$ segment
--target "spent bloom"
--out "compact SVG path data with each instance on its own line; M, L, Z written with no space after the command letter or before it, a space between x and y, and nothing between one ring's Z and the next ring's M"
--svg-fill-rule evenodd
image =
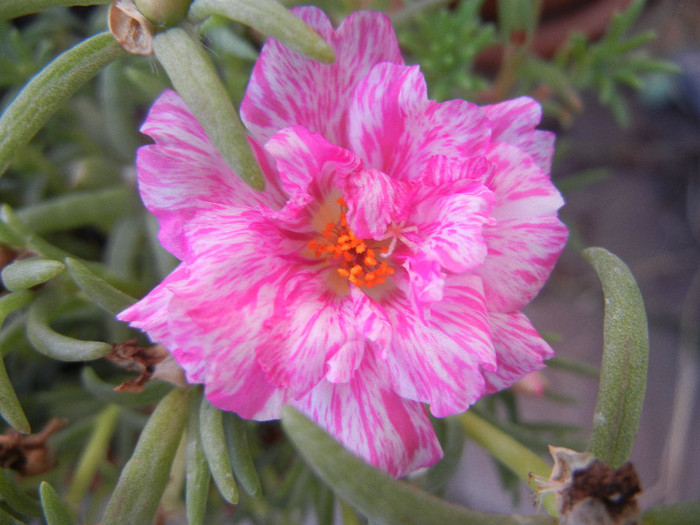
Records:
M540 291L566 241L567 231L555 214L564 201L549 180L554 136L535 129L541 117L539 104L525 97L481 108L460 99L441 103L428 100L424 79L418 67L404 65L390 21L376 12L356 12L334 30L326 16L314 7L294 11L333 46L338 60L332 66L311 61L270 39L257 60L240 112L252 136L250 142L266 176L266 191L252 191L229 168L179 96L169 90L155 102L142 128L156 143L140 148L137 159L139 188L144 203L160 222L159 241L182 263L147 296L118 316L166 346L184 369L189 383L204 383L207 398L216 406L256 421L278 418L284 403L301 410L358 455L396 477L435 462L443 455L424 405L438 418L464 411L482 396L506 387L542 365L553 353L520 310Z

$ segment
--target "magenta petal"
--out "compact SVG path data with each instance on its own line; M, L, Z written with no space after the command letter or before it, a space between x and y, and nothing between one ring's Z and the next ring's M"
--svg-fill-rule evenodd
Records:
M386 360L396 392L403 397L430 404L431 412L439 418L464 411L484 394L485 382L481 370L495 370L495 354L491 340L486 308L483 300L480 279L475 277L453 276L448 279L444 287L442 301L431 303L429 318L423 320L408 300L398 292L384 298L382 304L394 328L391 347Z
M495 372L485 372L488 393L496 392L510 386L530 372L543 368L545 360L553 357L554 353L550 346L543 340L523 313L517 312L505 314L493 313L488 316L497 357L497 368Z
M549 276L567 240L568 231L565 225L555 216L546 216L526 220L512 219L484 229L484 237L489 248L489 253L482 268L478 272L484 283L484 290L490 310L496 312L508 312L521 309L536 296Z
M395 180L378 170L368 169L346 174L340 177L341 190L345 201L348 206L347 219L354 233L361 238L368 238L381 239L385 233L387 225L398 215L397 202L398 197L397 192L401 193L400 181Z
M312 26L330 45L336 53L336 62L330 66L299 55L272 38L267 42L254 68L241 108L241 117L256 138L264 143L276 132L286 127L300 125L321 134L332 143L346 147L346 122L349 103L355 84L376 64L384 61L403 63L395 36L388 17L374 12L356 12L350 16L334 31L327 17L318 8L306 7L293 10L295 14Z
M422 404L398 397L388 382L386 373L370 352L366 352L363 364L349 382L339 383L321 382L307 395L292 404L303 412L337 439L350 450L371 464L396 477L401 477L421 467L433 464L442 457L442 450Z
M306 194L318 201L323 200L331 190L336 181L336 177L342 177L357 170L361 167L361 161L351 152L328 142L324 137L317 133L312 132L301 126L295 126L283 130L277 133L266 143L265 148L275 159L280 175L282 186L289 195Z
M534 129L541 121L541 107L538 102L528 97L519 98L505 101L492 105L483 107L492 125L492 141L504 142L515 146L532 157L540 169L549 174L553 154L555 137L553 133Z
M459 159L484 153L490 135L487 118L480 108L465 101L457 100L439 103L428 100L425 81L417 66L411 67L388 63L383 63L374 67L364 79L356 86L349 115L349 133L350 149L362 157L368 167L379 169L397 179L412 180L419 178L435 154Z
M551 182L548 173L541 170L530 157L514 146L496 142L489 150L487 156L492 166L491 174L484 183L494 192L495 198L493 217L500 221L517 218L526 219L550 215L555 215L564 202L560 194Z
M158 218L160 226L159 237L164 247L182 260L187 256L187 248L183 243L182 234L189 219L200 209L214 204L249 207L262 204L278 208L284 202L280 193L276 189L276 175L271 174L267 161L261 151L254 147L262 166L266 169L268 192L257 192L246 185L228 166L180 97L174 91L165 91L152 107L140 131L151 136L157 143L139 148L137 155L138 184L141 197L148 210Z
M285 283L278 293L273 316L265 324L267 330L256 347L257 360L266 373L267 380L278 387L287 389L291 397L299 397L315 386L325 375L327 359L339 352L351 352L356 349L359 338L356 330L352 323L352 302L346 297L340 296L327 288L323 272L320 276L307 272L300 272ZM338 358L352 362L355 357L342 354ZM339 366L337 361L331 364L331 368Z

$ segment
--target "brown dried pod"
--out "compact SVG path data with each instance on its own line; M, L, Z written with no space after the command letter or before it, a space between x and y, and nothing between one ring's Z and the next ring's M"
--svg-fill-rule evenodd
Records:
M155 31L153 24L142 14L139 11L132 0L116 0L110 7L108 19L110 32L125 50L132 54L145 55L150 55L153 51L152 44Z

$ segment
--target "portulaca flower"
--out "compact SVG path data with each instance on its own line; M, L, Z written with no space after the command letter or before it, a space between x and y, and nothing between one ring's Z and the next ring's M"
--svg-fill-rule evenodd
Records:
M424 79L418 67L404 65L390 22L382 13L356 12L334 30L324 14L313 7L294 11L320 33L337 52L335 65L322 64L300 56L272 39L265 45L254 70L240 111L268 183L265 192L252 191L229 168L179 96L169 90L155 102L142 128L156 143L140 148L137 159L139 189L145 205L159 219L161 244L182 263L147 296L118 316L166 346L184 369L189 383L204 383L207 398L216 406L256 421L278 418L284 403L301 410L358 455L396 477L436 462L443 455L425 408L438 418L462 412L484 395L504 388L542 365L553 353L520 310L540 291L566 241L567 231L555 214L564 201L549 180L554 136L534 129L541 117L539 104L525 97L482 108L462 100L439 103L428 100Z

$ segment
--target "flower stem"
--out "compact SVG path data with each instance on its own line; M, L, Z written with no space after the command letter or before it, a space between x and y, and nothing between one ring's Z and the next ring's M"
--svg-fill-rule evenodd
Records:
M548 479L552 468L535 453L477 415L471 410L458 416L468 437L484 448L496 459L511 470L535 492L538 488L531 476L533 474ZM543 498L543 506L553 516L557 516L553 499L550 495Z
M116 427L120 410L117 405L108 405L95 419L93 431L80 459L71 485L65 497L66 501L72 508L77 509L80 505L91 483L100 464L106 456L108 447Z

